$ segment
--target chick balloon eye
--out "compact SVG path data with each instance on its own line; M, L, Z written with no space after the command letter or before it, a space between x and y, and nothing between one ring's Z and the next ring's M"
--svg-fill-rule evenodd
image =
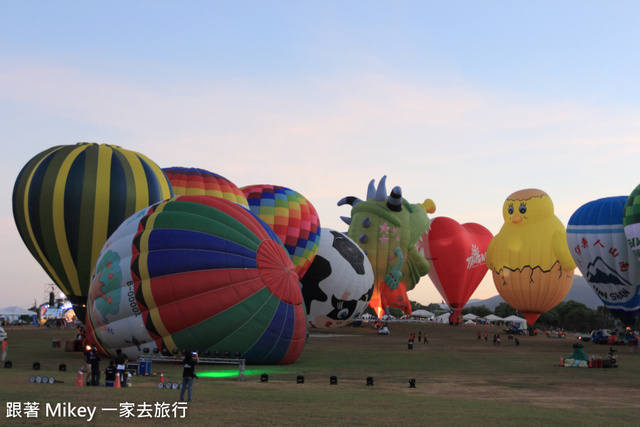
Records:
M527 210L525 205L520 205L519 210L520 213L522 214L526 213L526 209Z
M514 209L512 205L511 204L508 208L508 212L511 216L514 213Z

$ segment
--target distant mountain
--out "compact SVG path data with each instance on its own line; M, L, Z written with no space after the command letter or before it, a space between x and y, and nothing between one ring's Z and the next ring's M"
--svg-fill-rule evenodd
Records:
M563 301L568 301L572 300L583 304L592 309L598 309L596 308L605 304L601 301L591 287L583 277L578 275L574 275L574 279L570 291ZM499 295L483 300L476 299L470 300L467 304L467 306L484 306L493 311L501 303L505 300Z

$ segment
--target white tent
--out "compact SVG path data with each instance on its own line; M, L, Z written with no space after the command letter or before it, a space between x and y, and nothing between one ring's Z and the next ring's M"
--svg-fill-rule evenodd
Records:
M502 321L506 320L496 315L492 314L491 314L487 316L486 315L485 320L486 320L490 322L501 321Z
M448 325L449 321L450 313L445 313L437 317L436 318L436 322L439 323L447 323Z
M511 315L504 319L505 323L509 324L510 323L519 323L520 328L524 329L525 331L527 328L527 323L526 319L522 318L519 317L515 315Z
M415 317L430 318L435 316L434 313L431 312L423 309L421 309L412 312L412 316Z
M465 320L471 320L473 321L477 319L478 317L478 316L472 313L468 313L463 316L464 321Z
M8 307L0 309L0 316L21 316L25 315L32 316L36 316L37 314L36 312L29 310L23 309L19 307L15 306L10 306L12 307Z

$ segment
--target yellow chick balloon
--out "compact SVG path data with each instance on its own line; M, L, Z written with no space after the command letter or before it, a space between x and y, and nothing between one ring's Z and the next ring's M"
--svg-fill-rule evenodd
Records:
M486 265L491 270L495 286L502 297L507 303L524 315L529 325L533 324L541 314L553 308L565 298L571 287L576 266L567 244L565 227L555 215L552 199L544 192L538 189L524 189L511 194L506 200L503 206L504 223L500 231L490 242L486 257Z

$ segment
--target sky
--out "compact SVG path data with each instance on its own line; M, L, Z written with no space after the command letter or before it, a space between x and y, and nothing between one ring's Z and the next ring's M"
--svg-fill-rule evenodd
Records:
M409 203L421 203L428 197L436 203L435 216L482 224L495 235L503 224L501 205L512 192L527 188L544 189L554 202L556 214L565 226L573 212L587 202L603 197L629 195L639 183L640 139L640 3L632 1L546 1L522 2L433 0L429 1L126 1L92 2L69 0L48 1L0 1L0 194L0 307L17 305L25 308L48 301L47 286L52 282L22 243L12 215L12 188L22 167L34 156L52 146L91 142L111 144L142 153L162 167L180 166L203 168L226 177L240 187L255 184L281 185L302 193L318 211L322 227L347 231L339 216L349 216L349 206L337 207L338 200L350 195L365 199L368 182L387 176L387 190L399 185ZM410 299L426 304L443 300L427 276L409 294ZM498 294L488 275L471 298L484 299Z

